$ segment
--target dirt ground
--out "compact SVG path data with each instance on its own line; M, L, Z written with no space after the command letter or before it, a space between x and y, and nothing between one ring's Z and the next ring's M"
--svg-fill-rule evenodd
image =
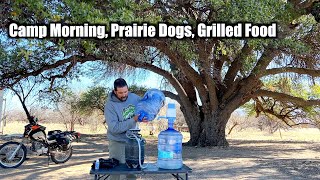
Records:
M189 179L320 179L320 141L316 141L278 140L250 140L230 138L228 140L230 144L229 148L205 147L183 147L183 162L193 170L189 175ZM89 174L91 163L96 159L101 157L108 158L108 143L104 134L99 134L95 135L83 135L80 143L74 143L74 153L71 159L66 163L57 165L52 162L48 165L47 157L43 157L29 156L30 159L26 160L19 168L13 169L6 169L0 168L0 179L31 179L93 179L93 176ZM157 140L147 139L146 150L146 162L156 162L157 148ZM137 179L155 180L174 179L171 175L142 175ZM5 143L1 139L0 144Z

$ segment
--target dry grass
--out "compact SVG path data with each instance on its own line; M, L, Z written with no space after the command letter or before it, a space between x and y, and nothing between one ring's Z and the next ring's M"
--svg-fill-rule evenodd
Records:
M285 179L320 179L320 131L317 129L293 129L286 131L281 131L281 137L279 132L272 134L251 129L247 129L240 132L233 131L227 138L230 144L229 148L207 147L183 147L183 162L194 170L189 177L191 179ZM0 179L80 179L93 179L93 176L89 175L91 163L96 159L100 157L108 158L108 142L105 136L106 130L102 124L96 132L89 127L76 126L76 130L84 134L80 143L74 143L74 155L67 163L57 165L53 164L47 165L46 157L31 157L23 165L16 169L0 169ZM147 127L141 127L142 133L147 140L146 150L147 162L156 162L157 156L157 132L152 136L148 136L148 131ZM5 134L22 132L24 124L13 123L5 126ZM174 179L169 175L143 175L138 179L153 180ZM44 124L48 130L59 129L64 130L64 126L56 124ZM186 142L189 137L186 133L183 133ZM0 144L4 142L0 136Z
M308 129L302 128L295 128L297 129L284 130L278 131L272 134L265 131L261 131L254 129L246 129L242 131L238 132L234 132L227 136L227 139L240 140L264 140L285 141L303 141L320 142L320 130L315 128L306 128Z
M75 127L75 131L78 131L82 133L83 134L98 134L105 133L106 131L105 126L101 124L102 125L96 128L98 129L93 128L93 126L87 125L83 126L76 124ZM10 134L15 133L13 134L19 133L23 133L24 127L27 123L23 122L10 122L9 124L8 122L4 128L3 134ZM46 127L46 131L55 130L60 130L64 131L67 130L64 124L50 123L39 123L42 125Z
M268 132L264 131L260 131L256 129L246 129L239 132L233 131L229 136L228 134L227 139L238 140L269 140L292 141L307 141L320 142L320 130L315 128L310 128L306 129L302 128L297 128L295 129L285 130L281 130L276 132L272 134ZM91 127L93 126L87 125L82 126L80 125L75 125L75 130L83 134L106 134L106 130L105 126L101 124L101 125L96 128ZM22 134L24 129L22 128L27 124L22 122L12 122L7 124L4 128L3 134ZM150 136L149 133L150 128L148 124L142 123L144 124L140 124L141 132L142 135L147 138L156 138L159 132L160 131L155 131L154 135ZM47 131L59 129L60 130L67 130L64 124L50 123L45 123L41 125L45 125ZM190 136L189 133L182 132L185 142L189 140Z
M85 125L83 126L76 124L74 130L81 133L82 134L106 134L107 130L103 124L95 128L93 126L89 125ZM3 134L22 134L26 123L22 122L10 122L12 123L7 123L5 127L4 128ZM150 125L145 123L141 123L139 126L141 130L141 134L146 138L150 138L153 139L157 138L159 131L155 130L153 135L149 135L150 127ZM64 124L50 123L41 123L41 125L45 126L47 132L53 130L60 130L64 131L67 130ZM182 132L184 139L185 142L189 140L190 136L189 133L183 132Z

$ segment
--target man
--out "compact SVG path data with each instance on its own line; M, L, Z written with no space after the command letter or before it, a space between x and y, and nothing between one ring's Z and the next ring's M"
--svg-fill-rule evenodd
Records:
M117 159L121 163L125 163L125 145L128 138L126 136L126 131L136 127L136 123L139 115L134 115L135 111L135 106L141 98L137 95L128 91L128 87L126 82L123 78L119 78L114 81L114 89L109 95L104 110L105 119L108 126L107 136L109 140L109 157ZM116 180L120 180L120 175L112 175L109 179ZM126 179L136 179L134 175L128 175Z

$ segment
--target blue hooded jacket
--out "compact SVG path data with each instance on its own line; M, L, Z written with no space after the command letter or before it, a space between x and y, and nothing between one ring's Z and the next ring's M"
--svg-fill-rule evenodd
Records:
M133 118L134 116L135 111L135 107L138 102L138 101L142 98L137 95L133 93L129 92L128 97L126 101L120 101L116 96L113 91L109 94L109 96L104 108L104 113L107 125L108 125L107 136L109 140L112 140L121 142L125 142L129 139L126 136L126 131L130 129L132 129L136 127L136 123Z

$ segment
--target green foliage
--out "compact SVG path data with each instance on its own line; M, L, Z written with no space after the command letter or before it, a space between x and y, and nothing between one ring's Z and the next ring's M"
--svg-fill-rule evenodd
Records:
M221 6L221 10L219 12L217 21L229 22L231 23L242 22L269 23L276 20L276 17L281 17L282 11L285 8L283 7L287 4L283 1L275 0L262 1L252 0L245 0L235 1L230 0L226 1L223 2L226 2L222 5L223 1L219 1L214 4L218 4ZM290 14L289 13L286 17L290 16Z
M25 14L29 14L27 13L32 12L32 16L36 19L43 19L49 17L49 15L47 11L43 1L39 0L34 0L36 1L30 0L25 0L27 1L21 0L17 0L15 4L13 5L11 13L13 20L17 20L22 21L24 20L19 17L24 15Z
M266 97L260 97L254 101L251 101L242 106L245 110L249 116L258 115L262 113L262 109L258 109L257 103L262 103L261 106L266 110L266 114L270 120L279 121L275 116L276 115L282 116L286 115L286 118L280 120L286 123L292 125L302 123L308 123L313 124L317 126L320 125L319 116L319 106L306 106L302 107L294 105L289 101L281 101L281 99L277 99ZM320 96L319 85L315 85L307 87L306 82L301 82L303 83L293 81L292 78L284 76L275 76L264 81L264 89L268 90L272 92L276 92L290 95L294 97L299 97L308 100L315 99L319 99ZM269 111L272 110L272 113Z
M104 105L106 101L108 96L106 88L99 86L97 87L92 87L80 95L79 101L76 102L76 107L81 111L79 112L83 114L90 115L95 110L97 110L101 112L103 115L104 109Z
M300 54L301 53L305 53L309 51L311 49L305 43L301 41L298 41L294 38L289 38L285 39L277 41L272 41L272 44L274 48L290 48L290 50L294 53Z
M314 17L317 22L320 22L320 2L314 2L311 10L311 13Z
M257 54L255 53L252 54L244 58L245 59L241 70L241 75L245 77L249 75L250 74L252 69L254 68L257 61Z
M173 50L179 53L179 55L183 56L183 58L189 62L191 62L196 59L199 59L199 55L195 52L194 45L192 42L188 41L184 41L176 40L177 41L173 41L170 47Z
M77 24L89 22L95 24L107 24L108 22L108 18L107 20L99 9L95 8L94 2L81 2L70 0L65 0L63 4L68 7L69 7L68 10L69 10L64 18L69 19L71 19L66 21L68 23L77 23ZM62 11L66 9L64 8L63 8Z
M256 114L255 108L255 104L253 100L250 101L246 103L242 106L240 107L246 112L247 116L252 117L250 116L255 116Z
M305 88L305 85L299 82L295 83L297 82L292 81L292 77L291 79L289 75L288 77L275 76L264 81L264 85L265 89L275 92L283 93L306 99L308 99L309 93L307 88Z
M311 92L309 93L309 97L313 99L320 99L320 85L319 84L315 84L315 85L311 87Z
M83 40L82 39L81 44L84 48L86 53L89 54L96 54L93 52L97 52L96 45L95 43L90 41Z
M73 109L78 110L81 114L90 115L95 111L99 111L100 114L103 114L104 110L104 106L106 101L108 97L108 92L111 92L111 89L102 87L100 86L95 86L90 88L81 94L79 98L74 104L72 107ZM133 92L139 95L139 96L143 96L147 89L144 87L139 87L135 85L133 85L129 87L129 91ZM73 96L69 91L69 96Z
M147 90L147 88L145 87L140 86L133 84L135 85L131 85L129 88L129 92L130 91L142 97L145 93Z

